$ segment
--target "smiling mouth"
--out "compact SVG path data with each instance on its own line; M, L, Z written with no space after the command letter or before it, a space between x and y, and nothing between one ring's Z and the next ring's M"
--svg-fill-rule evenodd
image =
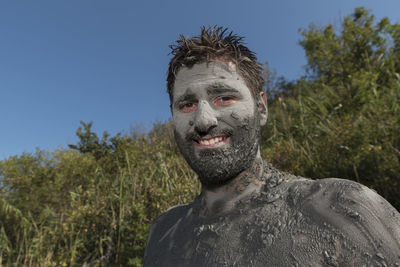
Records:
M224 143L228 142L230 138L230 137L225 135L223 136L218 136L210 138L193 139L196 145L202 147L212 147L217 146Z

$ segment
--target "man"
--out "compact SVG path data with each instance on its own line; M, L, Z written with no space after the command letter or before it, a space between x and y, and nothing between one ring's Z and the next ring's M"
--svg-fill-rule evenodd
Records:
M241 43L241 38L231 34L220 28L202 28L201 36L188 39L182 36L172 48L173 58L170 63L168 75L168 91L170 96L175 138L181 152L192 169L197 173L202 185L202 192L192 203L171 208L158 217L151 228L144 260L144 266L400 266L400 215L388 202L371 190L355 182L335 178L314 180L298 177L278 171L261 158L259 145L260 129L267 121L266 99L263 89L262 69L253 53Z

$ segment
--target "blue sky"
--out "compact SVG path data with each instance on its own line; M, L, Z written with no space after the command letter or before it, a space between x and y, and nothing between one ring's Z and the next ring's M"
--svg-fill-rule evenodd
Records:
M303 49L297 44L301 37L297 29L307 27L312 23L322 26L328 24L339 26L342 18L352 13L355 7L363 6L371 10L378 19L387 16L393 22L400 23L400 1L312 0L284 0L276 1L260 0L248 1L230 0L204 0L198 1L170 0L166 1L102 0L0 0L0 160L15 155L34 152L36 148L54 150L78 142L75 133L81 121L94 121L93 130L100 135L106 130L113 135L119 132L128 133L135 127L150 129L155 121L165 122L170 118L169 103L165 81L168 62L170 58L168 45L172 44L180 34L190 36L198 33L202 25L218 25L229 27L233 32L246 37L245 41L251 49L257 53L259 62L268 62L278 75L294 80L304 73L305 59Z

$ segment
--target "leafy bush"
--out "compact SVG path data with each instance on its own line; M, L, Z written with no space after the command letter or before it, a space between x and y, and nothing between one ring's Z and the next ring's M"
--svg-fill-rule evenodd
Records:
M0 253L3 263L30 266L44 265L49 266L102 266L110 263L114 266L141 266L149 228L156 216L173 205L189 202L199 191L199 185L192 172L179 154L171 137L172 133L170 125L156 125L153 131L146 136L123 137L119 135L109 138L106 133L101 140L90 130L91 124L82 123L82 127L77 132L81 142L77 145L71 146L74 150L59 150L52 153L37 151L35 155L24 154L19 157L12 157L0 163L0 172L2 176L2 198L0 214Z

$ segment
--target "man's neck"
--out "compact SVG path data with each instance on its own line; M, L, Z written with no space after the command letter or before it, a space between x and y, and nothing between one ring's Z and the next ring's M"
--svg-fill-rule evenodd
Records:
M230 211L235 205L239 201L254 193L258 193L265 183L261 178L264 170L264 164L259 151L258 150L257 156L250 168L244 171L227 183L217 187L207 187L203 185L201 194L199 198L200 209L198 214L202 217L210 217L210 216L223 214Z

